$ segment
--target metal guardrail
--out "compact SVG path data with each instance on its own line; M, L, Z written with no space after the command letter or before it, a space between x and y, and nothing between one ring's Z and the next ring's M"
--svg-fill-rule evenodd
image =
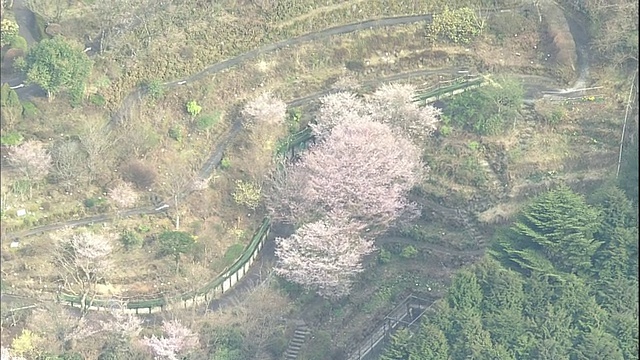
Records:
M420 298L414 295L410 295L398 305L390 312L386 315L384 319L368 337L348 356L347 360L373 360L378 358L388 343L393 333L401 328L410 328L417 324L423 315L430 309L432 305L429 301Z
M200 302L207 302L215 297L218 293L221 294L227 291L248 272L248 268L252 264L263 245L269 233L271 223L269 218L265 218L250 243L240 257L231 266L228 270L209 283L198 290L186 292L177 296L138 301L130 301L125 304L125 312L138 314L141 309L149 309L144 313L154 313L169 309L176 304L182 303L185 308ZM84 304L88 310L107 311L111 311L120 308L121 302L115 299L94 299L88 304ZM58 301L66 302L71 306L80 308L84 307L80 296L58 293Z

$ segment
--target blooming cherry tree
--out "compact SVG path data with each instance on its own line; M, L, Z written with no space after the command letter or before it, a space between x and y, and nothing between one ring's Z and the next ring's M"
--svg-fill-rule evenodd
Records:
M370 114L374 120L387 124L412 139L423 142L427 138L436 130L436 126L440 119L441 111L434 107L429 105L421 107L413 100L417 93L415 86L407 84L384 84L372 94L367 97L366 101Z
M95 288L97 283L105 278L112 268L111 256L113 251L112 240L110 236L83 231L74 233L67 228L56 235L58 242L55 255L55 262L63 278L66 290L81 296L82 311L86 311L96 293Z
M150 348L157 360L163 359L170 360L179 360L178 354L186 350L195 348L198 344L198 338L192 331L183 325L177 320L163 322L163 330L166 336L158 337L154 335L150 337L144 337L141 341L142 344Z
M286 115L286 103L272 95L271 93L266 92L246 104L242 112L243 115L247 123L251 126L263 123L274 125L284 123Z
M127 208L133 206L136 202L138 198L138 194L135 190L132 184L127 182L121 182L109 191L109 198L115 203L118 208Z
M361 118L367 114L368 110L365 103L353 93L347 92L339 92L323 96L320 100L320 107L315 117L315 122L310 124L313 133L319 140L327 137L332 129L338 124L347 123L355 119Z
M406 220L419 214L415 206L407 202L406 195L421 180L426 168L422 162L419 148L411 140L419 143L433 132L439 117L439 111L431 107L420 107L414 102L415 88L408 85L385 85L364 99L346 91L323 96L315 121L310 126L317 141L295 164L286 166L274 176L272 192L267 195L267 206L275 219L301 226L290 238L276 240L277 272L280 276L309 288L328 298L340 298L348 293L354 275L362 271L362 258L373 251L372 240L399 220Z
M8 161L20 171L30 180L38 180L44 178L48 173L52 165L52 157L45 148L42 142L30 140L32 141L27 141L18 146L12 147L9 152Z
M343 212L348 218L374 227L382 232L397 218L402 215L407 206L405 195L421 178L423 167L417 147L407 140L393 133L389 126L363 118L357 118L350 122L338 124L331 132L330 136L303 155L301 161L288 170L287 177L272 199L274 214L284 221L300 224L320 219L332 212Z
M347 295L352 284L353 276L363 271L362 258L374 251L373 243L360 237L354 230L354 225L337 220L322 220L304 225L288 238L276 238L276 254L278 261L275 272L279 275L290 281L300 284L309 289L314 289L322 296L334 299Z

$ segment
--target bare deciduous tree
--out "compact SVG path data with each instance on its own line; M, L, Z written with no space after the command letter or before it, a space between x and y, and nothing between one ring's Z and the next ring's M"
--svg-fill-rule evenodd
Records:
M198 179L196 172L192 166L183 162L179 163L174 163L174 166L166 172L161 174L159 187L163 194L169 198L173 205L170 210L174 215L174 221L176 230L179 230L180 222L180 217L182 201L185 194L193 188L194 181Z
M190 329L184 326L177 320L163 322L163 330L166 336L161 337L157 337L154 335L141 339L141 343L149 348L153 352L157 359L178 360L178 354L186 350L195 348L198 344L198 337Z
M53 145L52 154L54 162L54 171L55 175L59 181L62 181L64 186L69 187L73 184L81 180L87 173L87 154L82 148L81 144L76 141L61 141Z
M374 251L373 243L360 237L354 229L354 225L339 220L327 221L322 220L304 225L288 238L276 238L276 248L275 252L278 259L276 273L288 280L317 291L319 295L333 299L339 298L348 294L354 275L363 271L362 262L363 257Z
M55 262L58 266L64 283L64 288L68 291L81 297L81 310L86 313L96 294L96 284L104 279L112 269L111 255L113 250L111 237L109 236L82 231L74 233L68 229L64 229L54 236L58 241L55 256Z
M87 167L90 181L91 180L101 173L105 173L109 169L113 159L107 153L113 146L116 142L111 131L105 131L102 126L94 123L87 122L83 126L79 135L80 141L84 150L87 154Z
M118 208L126 208L130 207L134 205L138 199L138 194L130 183L126 182L120 182L114 187L109 191L109 198L115 203Z

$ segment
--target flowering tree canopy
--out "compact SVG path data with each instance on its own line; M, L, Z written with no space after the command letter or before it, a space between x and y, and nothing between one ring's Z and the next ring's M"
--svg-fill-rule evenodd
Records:
M145 337L140 341L143 345L148 346L155 356L155 359L177 360L179 359L178 354L186 350L195 348L198 344L198 338L192 331L183 325L177 320L163 322L163 330L166 336L158 337L154 335L150 337Z
M276 255L279 259L276 269L277 274L293 282L301 284L307 288L316 290L320 295L330 298L338 298L348 294L350 288L353 275L362 272L362 258L371 253L374 249L373 243L358 236L352 225L344 222L320 220L309 224L304 225L288 238L276 238Z
M48 173L52 165L52 158L48 151L45 148L43 143L38 141L26 141L20 145L11 148L8 158L9 163L15 167L29 179L38 180L44 178Z
M362 258L373 251L373 239L399 220L406 220L416 215L416 207L406 201L406 195L421 180L426 168L421 160L420 149L416 146L435 130L439 111L431 107L419 107L413 100L415 88L408 85L385 85L364 99L346 91L323 96L314 124L310 125L317 142L292 165L286 166L274 177L273 190L267 197L268 206L274 218L301 226L290 238L277 240L276 254L278 258L277 274L287 279L317 291L320 295L331 298L340 298L348 293L354 275L362 271Z
M320 219L332 212L341 212L349 218L383 230L402 214L408 205L405 199L406 193L420 180L423 169L418 148L407 140L393 133L387 125L364 118L356 118L351 122L338 124L327 138L302 156L301 161L288 170L287 176L272 202L275 203L274 210L284 220L299 224Z
M109 198L115 203L118 208L127 208L133 206L136 202L138 198L138 194L135 190L132 184L127 182L121 182L109 191Z
M284 123L287 105L281 100L275 97L270 92L266 92L246 104L242 112L248 125L254 125L262 123L275 125Z

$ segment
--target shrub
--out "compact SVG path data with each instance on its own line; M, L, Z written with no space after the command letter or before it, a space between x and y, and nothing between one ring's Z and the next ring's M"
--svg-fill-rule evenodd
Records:
M235 201L240 205L246 206L251 209L257 208L261 201L262 195L260 186L253 183L245 182L239 179L236 183L236 189L232 195Z
M124 231L120 237L120 241L128 252L130 250L132 249L141 247L143 243L144 239L140 235L135 232L131 231Z
M10 47L16 49L20 49L24 51L27 51L28 47L27 40L23 37L18 35L11 37L10 43Z
M93 105L101 107L105 105L106 103L106 101L102 95L98 94L95 94L91 95L89 100Z
M473 10L467 7L451 10L446 5L442 13L434 15L432 22L427 25L427 38L433 41L442 40L464 44L470 43L473 39L480 34L484 26L483 22L478 18Z
M95 198L88 198L84 200L84 204L86 208L102 207L102 206L106 205L106 199L102 197L99 197Z
M194 117L198 115L201 112L202 108L195 100L190 100L192 101L187 102L186 107L187 112L192 116Z
M206 130L217 124L220 121L222 113L218 111L215 112L210 114L208 114L204 115L197 120L196 124L196 128L199 130Z
M450 135L452 131L452 130L451 126L446 125L442 125L439 130L439 134L444 137L446 137Z
M11 44L14 38L18 36L19 32L19 28L18 24L14 21L6 18L1 19L0 36L0 46L5 46L3 45Z
M181 142L183 137L182 133L182 129L178 126L176 125L172 125L174 126L171 126L168 132L169 137L176 141Z
M223 170L229 169L231 167L231 163L229 159L226 157L225 157L221 159L220 168Z
M389 263L392 259L392 253L384 249L380 249L380 251L378 255L378 261L380 264L384 264Z
M413 258L418 254L418 250L414 247L411 245L407 245L409 246L404 247L400 255L401 257L409 259L409 258Z
M266 346L266 350L272 355L276 358L281 358L285 351L288 345L288 339L280 335L274 338L270 339Z
M25 117L29 118L33 118L34 117L38 114L38 109L32 102L26 101L22 103L22 113Z
M135 229L137 232L142 233L146 233L150 232L151 228L149 226L145 225L138 225Z
M490 81L488 85L466 91L450 99L443 113L443 117L452 124L480 135L496 135L504 132L511 121L517 115L522 103L524 93L520 83L509 79L501 79L497 81Z
M160 98L164 93L164 88L160 80L156 79L152 80L150 80L146 85L147 94L154 100L156 100Z
M3 145L12 146L19 145L24 139L22 135L18 132L6 132L1 136L0 137L0 143Z

